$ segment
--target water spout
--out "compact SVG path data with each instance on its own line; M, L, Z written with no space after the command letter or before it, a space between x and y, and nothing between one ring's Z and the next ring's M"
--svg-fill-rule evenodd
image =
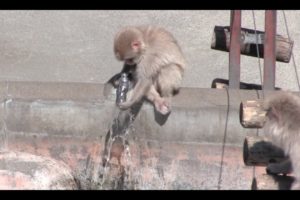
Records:
M126 101L127 93L132 87L127 73L122 73L120 78L118 87L116 91L116 110L115 115L107 133L105 139L105 146L102 159L102 166L100 166L98 183L95 189L135 189L130 186L133 181L129 180L131 171L130 164L131 166L131 159L130 148L128 138L129 134L132 130L132 125L142 105L142 102L135 105L131 108L127 110L122 110L117 107L122 102Z

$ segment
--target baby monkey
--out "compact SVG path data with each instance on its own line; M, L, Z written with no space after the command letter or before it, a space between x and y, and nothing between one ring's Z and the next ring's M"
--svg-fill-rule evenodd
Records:
M124 61L126 65L136 66L133 75L136 82L128 100L118 105L122 109L127 109L145 97L154 104L156 110L164 115L169 113L171 110L171 98L179 92L180 86L182 80L185 67L185 59L178 43L171 33L163 28L155 26L131 26L122 28L116 35L114 41L114 51L116 58L120 61Z
M299 185L300 175L300 98L297 96L289 92L285 92L281 91L274 95L269 97L264 103L264 108L267 112L266 117L266 122L264 126L264 132L269 139L276 145L282 149L289 158L281 163L273 163L269 164L267 168L267 172L275 174L280 173L286 174L293 171L295 178L295 180L292 185L292 189L300 189L300 183Z

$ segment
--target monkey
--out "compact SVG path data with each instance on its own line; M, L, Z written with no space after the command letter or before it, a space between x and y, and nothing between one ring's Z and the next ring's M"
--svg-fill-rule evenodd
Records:
M281 148L284 152L287 158L283 162L279 163L270 163L266 169L267 173L276 174L282 173L287 174L293 172L295 177L295 179L293 183L291 189L300 189L300 122L300 98L296 95L286 91L280 91L275 94L270 96L266 98L263 104L263 107L266 112L266 120L264 126L264 133L266 137L270 139L273 144Z
M171 112L171 98L179 92L181 82L183 78L183 74L186 66L186 61L180 46L177 41L171 33L165 29L157 26L146 25L144 26L127 26L118 31L114 39L114 53L117 60L122 61L127 65L131 66L135 66L133 77L135 84L127 101L126 101L118 105L122 109L128 109L134 104L140 101L144 96L148 100L153 103L156 110L163 115L165 115Z

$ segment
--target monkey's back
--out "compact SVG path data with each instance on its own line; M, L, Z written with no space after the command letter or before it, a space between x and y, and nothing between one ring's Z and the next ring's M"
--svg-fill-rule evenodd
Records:
M288 154L295 150L295 148L299 148L300 138L300 99L298 96L286 91L281 91L267 98L264 103L264 109L267 110L266 122L264 126L264 132L265 136L269 137L273 142L275 144L284 149L284 151Z
M157 26L139 26L137 27L143 34L145 42L149 47L147 50L148 52L149 53L164 59L166 62L173 63L178 65L183 69L185 68L186 64L186 62L182 51L181 48L172 33L161 27ZM160 52L160 55L157 55L157 52Z

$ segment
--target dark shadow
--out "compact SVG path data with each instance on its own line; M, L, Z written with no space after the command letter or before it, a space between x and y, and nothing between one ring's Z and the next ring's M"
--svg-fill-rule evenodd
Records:
M154 113L155 121L161 126L165 124L167 120L171 113L172 112L167 113L169 114L163 115L157 111L156 110L154 107L153 111L154 109Z
M279 163L287 160L289 157L285 155L283 150L277 146L268 141L258 141L256 142L245 139L243 146L243 158L245 166L266 166L270 163ZM253 190L267 190L273 187L269 184L278 184L277 190L290 190L292 184L294 180L293 177L280 174L270 174L266 173L262 179L254 177L252 181L251 188ZM260 183L257 181L262 181L267 188L259 188Z
M293 183L295 179L294 177L281 175L271 175L278 184L279 191L280 190L290 190Z
M251 188L251 190L257 190L257 181L255 177L254 177L252 181Z
M240 82L240 89L251 90L262 90L262 86L258 84L247 83L245 82ZM225 79L217 78L215 79L214 79L212 83L211 88L217 88L217 84L220 83L218 84L223 84L228 86L229 84L229 80ZM281 88L275 87L275 90L281 90Z
M258 141L253 144L253 140L251 143L246 139L244 140L243 149L243 160L245 165L250 166L265 166L269 164L270 163L276 163L281 162L289 158L285 156L285 155L283 150L277 146L268 141Z
M278 175L266 175L264 176L269 176L269 178L272 178L275 183L278 184L277 190L290 190L292 185L295 180L295 178L290 176ZM264 189L265 188L258 188L258 186L257 179L255 178L252 179L251 190L269 190L268 188Z

